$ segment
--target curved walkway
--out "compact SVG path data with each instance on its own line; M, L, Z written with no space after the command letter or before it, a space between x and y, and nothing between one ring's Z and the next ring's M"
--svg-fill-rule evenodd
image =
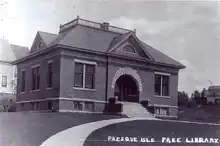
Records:
M112 124L116 124L119 123L132 121L137 120L154 120L156 119L142 118L120 118L122 119L117 119L105 120L94 122L89 123L80 125L75 127L70 128L60 132L52 136L44 142L41 146L83 146L84 142L89 135L94 131L96 130Z
M114 124L132 121L137 120L156 120L172 122L185 123L191 124L192 123L196 124L200 124L220 126L220 124L211 123L195 122L186 121L170 120L166 120L151 118L119 118L121 119L117 119L105 120L84 124L67 129L56 134L47 139L41 146L83 146L84 143L86 139L92 132L96 130L112 124Z

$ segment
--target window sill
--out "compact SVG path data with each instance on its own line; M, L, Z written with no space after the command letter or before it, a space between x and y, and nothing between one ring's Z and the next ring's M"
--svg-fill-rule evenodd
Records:
M25 92L20 92L21 95L27 93Z
M154 114L155 117L162 118L174 118L174 119L178 118L178 116L166 115L158 115Z
M50 87L47 87L46 90L52 90L54 88Z
M31 90L30 92L39 92L41 90L39 89L35 90Z
M170 99L171 97L170 96L166 96L154 95L155 97L162 98L166 98Z
M73 87L73 89L78 90L91 91L96 91L96 89L83 88Z
M154 116L163 117L168 117L169 115L158 114L154 114Z

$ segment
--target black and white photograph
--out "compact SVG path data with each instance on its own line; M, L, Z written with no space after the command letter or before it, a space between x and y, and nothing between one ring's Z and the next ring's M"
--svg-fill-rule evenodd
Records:
M220 145L220 0L191 1L179 0L0 0L0 146L214 146Z

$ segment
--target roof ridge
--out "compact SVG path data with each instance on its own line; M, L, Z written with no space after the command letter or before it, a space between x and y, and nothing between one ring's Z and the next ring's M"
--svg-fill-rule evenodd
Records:
M59 34L48 32L42 31L38 31L36 32L43 33L50 34L57 35Z
M76 26L70 29L70 30L65 32L59 33L55 39L49 44L47 45L50 46L54 46L52 45L57 44L71 32Z
M125 40L127 39L125 38L127 38L134 33L131 31L129 32L127 32L123 34L120 34L116 36L112 39L111 44L109 46L110 48L106 51L110 52L114 50L118 45L121 45L119 44ZM116 45L115 43L113 46L111 46L114 40L116 40L119 36L120 40L117 42L116 41ZM121 39L120 37L123 37L123 36L126 37Z
M12 46L16 46L25 48L29 48L30 47L20 45L14 44L9 44Z

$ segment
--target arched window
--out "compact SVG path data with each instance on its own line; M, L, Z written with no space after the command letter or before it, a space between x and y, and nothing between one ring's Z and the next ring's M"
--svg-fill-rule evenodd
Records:
M132 53L136 53L135 49L131 46L129 45L127 45L123 47L122 50L123 51Z

